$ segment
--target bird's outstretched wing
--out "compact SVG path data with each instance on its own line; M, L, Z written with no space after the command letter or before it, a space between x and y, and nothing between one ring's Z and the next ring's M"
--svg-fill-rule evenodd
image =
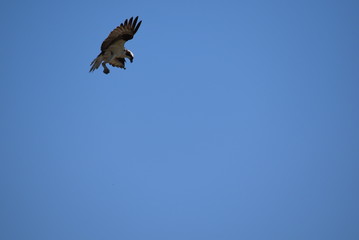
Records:
M125 41L127 41L133 38L135 34L138 30L142 22L140 20L137 24L138 19L138 15L134 20L132 16L130 19L126 19L121 25L115 28L103 42L101 46L101 50L102 52L106 51L106 49L114 43L120 40Z

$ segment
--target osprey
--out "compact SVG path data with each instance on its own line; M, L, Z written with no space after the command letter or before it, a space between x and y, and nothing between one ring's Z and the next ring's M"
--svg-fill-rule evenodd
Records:
M132 16L129 20L127 19L119 26L114 29L103 42L101 46L101 53L92 61L91 66L90 72L97 70L102 63L104 69L103 72L107 75L110 71L105 64L109 63L111 66L125 69L125 58L129 59L132 64L134 57L132 52L124 47L126 41L131 40L141 25L142 21L138 22L138 15L134 20Z

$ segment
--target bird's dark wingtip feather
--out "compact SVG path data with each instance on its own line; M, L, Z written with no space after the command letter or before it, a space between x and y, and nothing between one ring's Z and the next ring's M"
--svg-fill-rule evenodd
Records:
M138 23L136 27L135 26L134 33L136 33L137 32L142 22L142 20L139 22Z
M136 24L138 20L138 15L134 20L132 26L132 28L135 28Z

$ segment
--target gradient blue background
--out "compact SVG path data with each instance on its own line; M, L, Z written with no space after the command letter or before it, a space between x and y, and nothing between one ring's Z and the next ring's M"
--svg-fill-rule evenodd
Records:
M8 1L1 6L0 139L0 194L0 240L118 239L131 240L162 240L314 239L359 239L359 1L281 1L277 0L231 1L143 1ZM99 71L88 73L90 62L99 54L99 47L110 31L125 19L138 14L144 22L134 39L125 45L135 53L135 61L124 70L112 68L108 76Z

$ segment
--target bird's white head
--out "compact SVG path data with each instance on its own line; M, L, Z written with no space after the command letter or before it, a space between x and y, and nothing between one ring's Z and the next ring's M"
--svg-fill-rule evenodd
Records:
M125 52L125 57L129 59L132 64L134 58L134 54L129 50L126 49Z

